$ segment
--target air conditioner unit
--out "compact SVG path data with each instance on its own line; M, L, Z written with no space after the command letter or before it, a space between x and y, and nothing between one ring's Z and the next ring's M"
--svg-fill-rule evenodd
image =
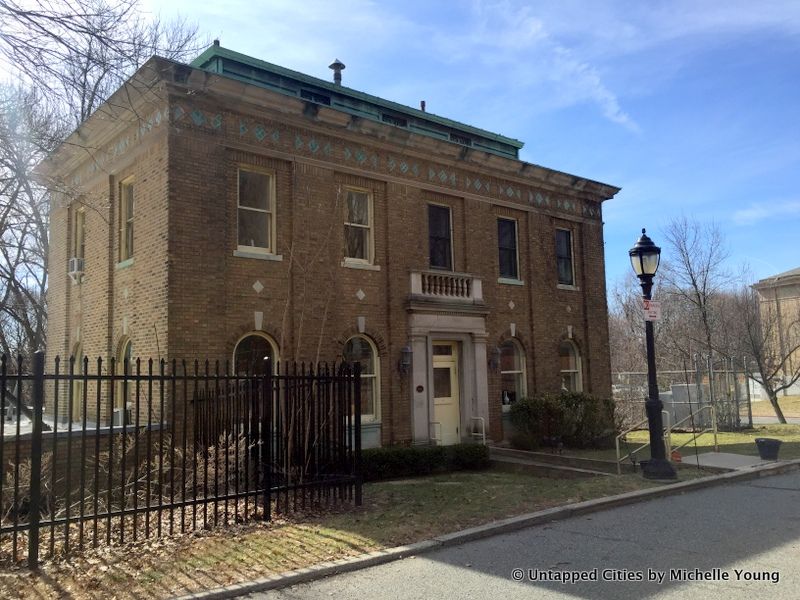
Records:
M76 283L80 281L80 278L84 270L84 260L85 259L81 258L74 257L69 259L68 264L68 274L72 280Z
M128 407L124 409L122 408L114 408L112 414L112 426L127 426L133 423L133 417L131 408Z

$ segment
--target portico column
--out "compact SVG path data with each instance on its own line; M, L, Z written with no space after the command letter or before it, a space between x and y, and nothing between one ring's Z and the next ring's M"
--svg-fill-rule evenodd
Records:
M428 368L427 337L423 335L414 335L411 340L412 354L411 392L412 444L430 444L430 390L428 390Z
M475 366L475 389L476 399L475 416L481 417L485 420L487 435L489 430L488 380L487 365L487 335L483 334L473 334L473 342Z

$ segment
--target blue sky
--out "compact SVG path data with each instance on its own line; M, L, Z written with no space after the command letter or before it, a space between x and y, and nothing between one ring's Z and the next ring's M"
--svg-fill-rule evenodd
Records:
M800 266L800 192L795 181L800 171L800 1L627 1L555 0L551 1L281 0L207 2L147 0L144 6L166 18L179 14L198 23L201 33L231 49L325 79L332 75L327 67L335 57L345 62L344 85L415 107L426 99L428 111L525 141L520 159L622 187L621 193L604 205L607 275L610 286L630 270L627 253L643 226L658 244L668 220L681 215L717 222L731 248L731 269L746 261L758 279Z

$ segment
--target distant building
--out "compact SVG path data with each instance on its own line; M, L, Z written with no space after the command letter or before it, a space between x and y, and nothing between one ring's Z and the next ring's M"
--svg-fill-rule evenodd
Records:
M792 351L800 345L800 268L796 268L780 274L762 279L753 286L757 290L761 303L760 310L763 324L766 320L774 327L774 342L777 346L782 357L788 355L784 377L796 372L800 367L800 349ZM784 395L795 394L800 394L800 381L784 391Z
M491 439L503 438L502 413L519 398L538 391L579 390L607 397L611 392L605 280L602 206L619 188L518 160L521 142L238 54L214 44L189 66L153 57L39 168L42 175L59 181L64 192L54 201L51 214L48 354L115 358L211 359L241 371L269 355L274 366L282 361L360 360L364 370L364 445L456 443L484 428ZM129 400L117 394L120 412Z

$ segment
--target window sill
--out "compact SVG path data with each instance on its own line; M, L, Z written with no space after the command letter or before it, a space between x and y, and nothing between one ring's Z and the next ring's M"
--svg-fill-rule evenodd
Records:
M367 263L357 262L345 259L340 263L342 267L356 269L372 271L381 271L381 266Z
M557 284L557 289L567 290L574 291L580 291L580 288L576 286L572 285L562 284Z
M134 258L132 257L117 263L115 267L116 270L120 270L123 269L130 267L134 264Z
M265 253L251 251L239 250L238 249L233 252L233 257L246 258L271 261L283 261L283 256L264 252Z
M524 281L517 279L500 277L496 280L500 284L520 286L524 286Z

